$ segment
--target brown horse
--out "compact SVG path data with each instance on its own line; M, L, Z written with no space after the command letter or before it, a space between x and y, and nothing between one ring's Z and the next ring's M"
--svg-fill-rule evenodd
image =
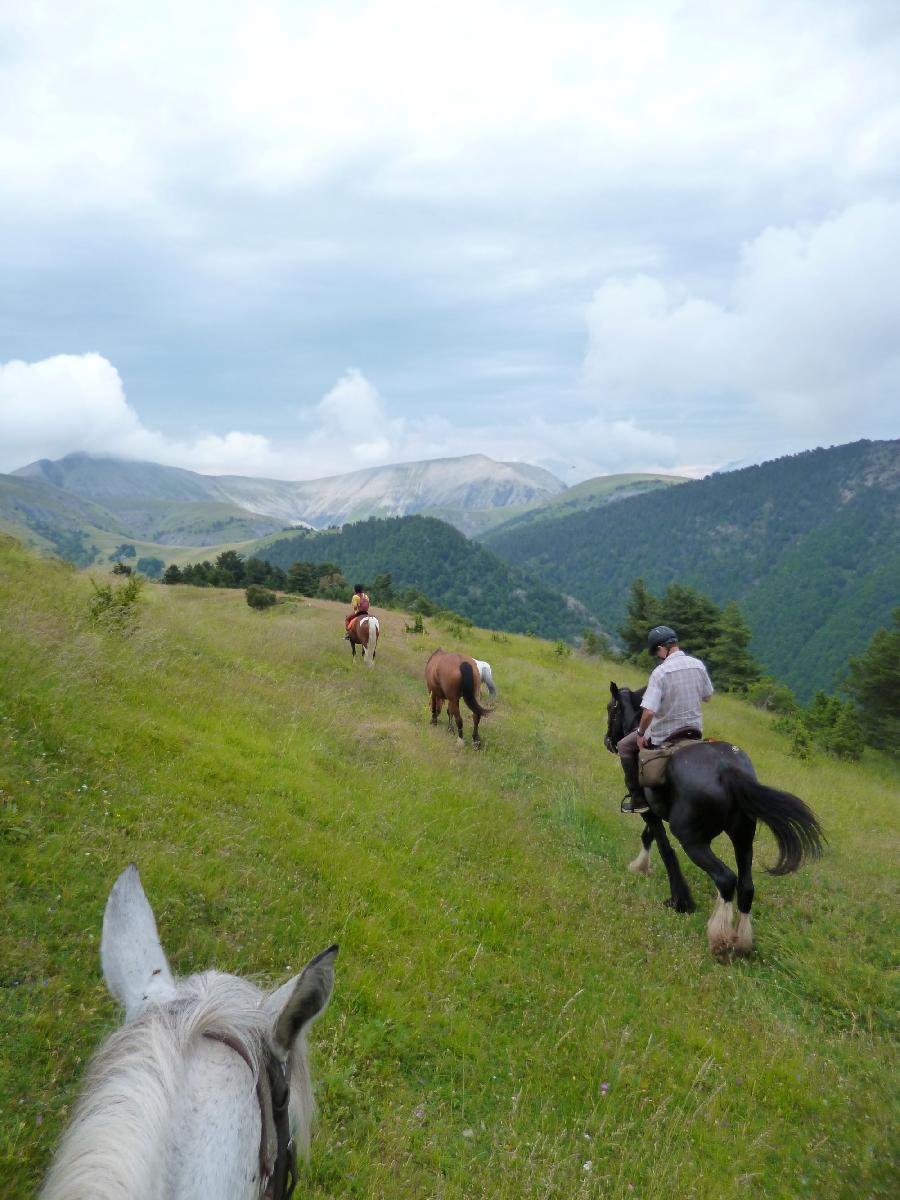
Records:
M461 697L473 714L473 745L480 749L481 743L478 728L480 719L490 714L480 706L478 699L481 679L479 670L474 659L466 655L438 650L430 656L425 668L425 679L431 698L432 725L436 725L445 699L448 704L448 711L451 724L456 721L458 746L464 746L463 726L459 703Z
M374 666L374 661L380 629L378 618L366 612L355 618L351 623L348 632L353 656L355 659L357 646L362 647L363 658L370 667Z

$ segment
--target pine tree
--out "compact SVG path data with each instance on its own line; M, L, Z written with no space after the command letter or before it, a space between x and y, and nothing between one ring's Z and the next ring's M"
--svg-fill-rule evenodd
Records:
M632 582L630 595L626 607L626 617L619 631L629 656L636 657L647 650L647 635L654 625L659 623L658 613L659 603L648 590L643 579L639 577Z
M244 563L241 555L235 551L224 551L217 557L215 567L215 582L218 587L240 587L244 584L245 570Z
M678 635L680 647L688 653L701 659L705 662L713 656L715 644L719 635L721 614L717 605L701 592L682 584L671 583L659 603L659 622L673 627Z
M736 603L730 601L721 612L718 619L718 633L705 661L716 686L726 691L745 691L753 682L761 677L761 669L748 648L753 633Z
M858 658L850 660L847 689L860 709L863 736L868 744L886 751L893 756L900 756L900 607L893 611L893 630L881 629L874 634L865 653Z

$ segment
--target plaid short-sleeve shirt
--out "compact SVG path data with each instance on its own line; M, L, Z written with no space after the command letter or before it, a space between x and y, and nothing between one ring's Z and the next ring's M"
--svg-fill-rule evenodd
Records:
M713 694L713 688L703 661L676 650L655 668L651 675L641 703L643 708L651 710L655 714L648 731L649 738L657 746L673 733L688 726L702 731L702 701Z

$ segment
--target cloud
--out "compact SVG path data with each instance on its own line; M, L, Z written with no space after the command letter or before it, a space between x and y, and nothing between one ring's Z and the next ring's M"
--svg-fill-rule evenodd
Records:
M637 412L658 429L696 429L703 419L709 434L744 422L822 440L846 441L875 426L890 436L900 382L900 204L874 201L854 205L818 225L767 229L743 247L722 299L700 297L681 284L642 274L610 280L597 290L587 310L589 344L584 366L585 382L603 413Z
M42 457L57 458L76 451L158 462L208 474L234 474L287 479L315 478L387 463L482 453L497 459L550 463L570 481L597 473L638 466L671 467L675 463L676 439L641 429L631 419L605 419L591 414L551 420L534 413L517 414L513 421L485 417L477 426L425 412L416 419L393 416L374 384L358 368L348 368L318 403L298 413L297 435L277 442L252 431L205 432L190 440L171 438L145 427L127 400L121 378L115 367L99 354L60 355L37 363L11 362L0 366L0 471L8 472Z
M7 188L52 208L130 209L166 223L173 207L192 208L185 182L199 176L213 186L269 194L312 187L352 171L371 192L394 195L492 196L584 194L615 177L628 177L637 188L662 179L674 191L731 187L736 174L809 176L813 172L844 179L880 176L895 158L896 29L889 20L839 3L723 5L707 0L521 6L511 0L460 0L452 6L423 5L416 0L368 0L352 6L272 0L266 6L161 0L143 15L135 6L88 3L6 6L0 29L8 46L4 152Z
M78 450L100 453L113 449L120 451L145 436L137 415L127 404L122 382L116 369L101 355L92 353L79 356L58 355L36 363L17 361L0 364L0 470L8 471L40 457L53 458Z

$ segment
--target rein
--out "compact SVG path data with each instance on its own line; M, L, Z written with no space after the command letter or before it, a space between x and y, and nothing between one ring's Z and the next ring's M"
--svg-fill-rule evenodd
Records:
M290 1200L298 1179L296 1153L289 1125L289 1086L284 1066L269 1048L264 1049L265 1074L262 1070L256 1076L256 1094L260 1109L261 1133L259 1156L260 1175L264 1185L263 1196L268 1200ZM238 1054L254 1073L253 1063L247 1048L238 1040L225 1035L209 1032L203 1036L227 1046Z

